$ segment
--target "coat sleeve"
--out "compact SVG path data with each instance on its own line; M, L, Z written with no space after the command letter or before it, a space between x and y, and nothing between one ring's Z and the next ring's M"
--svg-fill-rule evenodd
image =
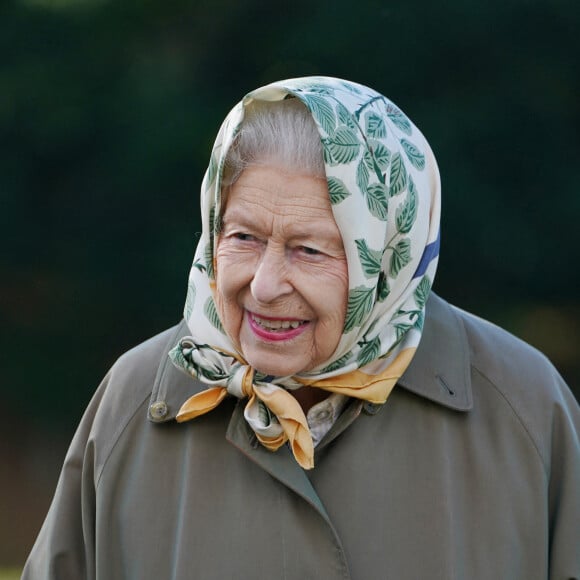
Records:
M561 385L560 396L556 402L552 419L551 463L549 476L550 540L550 580L580 580L580 443L579 439L580 411L578 404L565 384L559 379Z
M92 425L108 381L106 377L93 397L85 412L67 453L52 503L46 518L24 568L22 580L87 580L95 578L94 554L95 507L94 464L94 445L91 440Z

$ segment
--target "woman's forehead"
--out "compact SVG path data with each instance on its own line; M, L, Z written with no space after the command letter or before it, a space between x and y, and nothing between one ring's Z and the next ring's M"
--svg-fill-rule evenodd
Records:
M229 187L224 205L229 214L234 209L244 205L247 209L267 208L276 213L309 213L315 215L328 215L332 216L332 212L326 180L311 176L283 170L277 167L265 166L255 166L245 169L236 183Z

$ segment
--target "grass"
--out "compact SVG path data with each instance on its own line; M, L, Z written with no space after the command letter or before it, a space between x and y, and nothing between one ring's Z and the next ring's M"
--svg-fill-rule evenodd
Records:
M22 570L18 568L0 568L0 580L19 580L21 575Z

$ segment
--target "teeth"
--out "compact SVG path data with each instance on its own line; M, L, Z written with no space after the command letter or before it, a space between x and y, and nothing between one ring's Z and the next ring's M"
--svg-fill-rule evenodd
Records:
M269 320L263 319L255 315L252 315L252 319L258 324L264 328L270 330L290 329L289 328L295 329L305 322L301 321L291 321Z

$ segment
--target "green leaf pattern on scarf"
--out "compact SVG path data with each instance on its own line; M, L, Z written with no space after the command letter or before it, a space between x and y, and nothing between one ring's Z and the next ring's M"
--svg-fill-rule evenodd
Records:
M400 153L395 153L393 157L390 169L389 194L392 197L402 192L407 187L407 171Z
M343 182L339 179L335 177L329 177L327 181L329 193L331 204L335 205L339 203L351 195Z
M411 242L409 238L404 238L397 242L392 251L389 270L390 277L397 277L402 268L409 264L411 257Z
M187 321L192 314L195 302L196 289L193 283L189 280L184 315Z
M424 315L424 310L421 310L417 312L417 314L413 328L414 328L420 331L424 330L423 329L424 321L425 313Z
M218 166L217 151L213 151L211 155L209 164L207 172L207 179L208 183L212 183L214 181L217 174Z
M386 221L388 216L388 192L386 186L381 183L377 183L369 186L366 190L366 204L371 214L382 221Z
M209 243L205 246L204 255L205 264L208 275L210 279L214 279L214 266L213 262L214 254L213 250L216 231L215 230L215 208L212 208L209 213L209 227L212 234Z
M409 180L408 196L405 202L397 208L396 215L396 224L398 232L402 234L409 234L416 219L418 206L418 200L416 190L411 184L412 182L410 177Z
M358 127L356 121L346 107L339 102L337 104L337 112L338 120L339 124L345 125L352 130L357 131Z
M387 106L387 114L388 118L392 121L394 125L406 134L411 135L412 131L411 124L408 118L395 106L390 102Z
M372 138L382 138L386 137L387 133L386 126L383 117L373 112L367 112L365 116L365 126L367 135Z
M335 361L324 368L321 372L324 373L329 373L344 367L346 363L350 360L352 356L352 352L347 352L347 353Z
M210 279L214 279L213 256L213 252L212 245L213 244L209 243L205 245L204 255L205 269L207 272Z
M379 278L377 284L377 302L384 302L388 297L390 292L390 288L384 271L380 271Z
M376 336L370 340L371 341L358 343L361 349L357 357L357 362L359 367L363 367L369 363L377 359L380 355L381 341L379 336Z
M313 95L304 95L304 101L320 124L329 135L333 133L336 127L337 121L335 113L327 98L323 96Z
M431 282L428 276L424 276L421 280L416 289L414 293L415 301L419 309L423 309L427 301L427 299L431 289Z
M372 139L368 139L368 145L372 154L372 158L376 164L376 168L381 172L385 172L388 168L390 163L391 154L389 150L379 141ZM374 164L372 168L375 168Z
M411 328L413 328L413 324L405 323L396 323L395 325L397 342L400 342Z
M322 140L325 147L327 162L331 165L347 164L354 160L358 155L361 146L358 138L355 132L347 126L341 126L327 138Z
M366 191L369 183L369 178L370 176L368 167L365 161L364 156L358 163L356 171L356 184L360 191Z
M224 333L223 327L216 309L215 303L212 297L208 297L205 303L204 308L204 313L206 317L213 326L221 332Z
M357 246L362 267L366 277L371 278L379 274L381 267L382 251L370 249L365 239L357 239L355 242Z
M347 310L344 327L345 333L356 327L361 325L373 306L374 298L374 289L363 286L359 286L349 291Z
M419 170L423 170L425 166L425 157L414 144L413 144L404 138L400 140L400 142L409 160L414 167Z

